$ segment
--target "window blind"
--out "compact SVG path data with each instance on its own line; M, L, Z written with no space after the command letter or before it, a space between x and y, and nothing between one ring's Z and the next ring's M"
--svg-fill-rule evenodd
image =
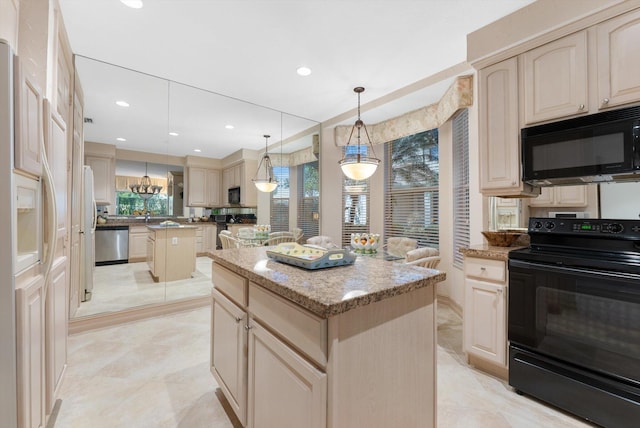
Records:
M460 268L463 268L463 256L459 251L459 247L468 247L470 243L470 224L469 201L469 165L468 110L464 109L457 114L453 120L453 265Z
M308 238L319 234L319 165L318 161L306 163L298 166L298 186L297 193L298 197L297 214L297 224L299 228L303 230L304 236Z
M384 228L385 238L394 237L408 237L417 239L420 246L439 247L439 169L438 130L434 129L398 139L385 144L385 213Z
M289 166L278 166L273 168L273 174L278 183L278 187L270 195L270 223L272 232L281 231L286 231L290 230L289 221L290 186Z

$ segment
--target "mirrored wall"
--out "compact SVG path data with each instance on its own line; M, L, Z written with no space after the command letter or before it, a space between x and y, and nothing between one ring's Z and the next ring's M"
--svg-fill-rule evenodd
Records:
M82 269L93 273L90 298L80 303L73 317L78 318L205 296L211 292L211 258L207 255L215 249L215 223L208 221L211 214L227 208L226 170L243 164L241 181L246 188L264 150L265 134L269 135L269 153L283 153L280 162L289 162L289 158L298 159L307 152L317 151L319 123L207 91L83 57L76 57L76 65L84 96L84 118L85 164L94 165L94 182L99 216L95 234L104 236L109 229L126 227L127 249L113 259L94 266L90 255L83 256ZM179 236L163 236L154 229L164 222L175 222L192 231ZM204 186L215 186L218 197L209 203L189 201L189 196ZM190 167L216 172L211 179L189 181ZM255 197L246 200L243 208L257 210L257 204L269 204L269 198ZM180 268L175 268L175 246L188 245L182 253L194 254L180 261ZM94 258L102 246L116 245L111 241L100 238L92 245ZM140 189L146 177L155 190L151 196L140 195ZM177 269L189 274L177 277L169 274ZM87 162L92 157L98 159L97 163Z

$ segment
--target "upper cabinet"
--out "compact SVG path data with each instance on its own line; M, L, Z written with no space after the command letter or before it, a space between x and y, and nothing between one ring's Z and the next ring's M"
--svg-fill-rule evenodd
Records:
M555 118L586 113L588 109L587 80L587 31L581 31L527 52L521 56L523 85L523 96L524 120L526 124L530 124Z
M240 198L240 204L244 206L257 206L257 191L251 179L252 178L251 174L255 172L255 162L248 160L243 160L242 162L233 166L226 168L223 170L221 203L227 204L226 194L229 188L237 187L241 187Z
M194 207L214 207L220 205L220 171L211 169L195 167L188 167L187 194L187 206Z
M606 21L595 27L596 31L597 50L597 83L599 108L607 108L640 101L640 47L640 9Z
M529 199L529 207L584 207L588 206L587 185L579 185L577 186L568 186L548 187L542 188L540 197Z
M15 70L15 94L15 167L20 170L36 176L41 176L42 172L43 123L43 98L41 90L22 68L20 63L17 59L14 64Z
M480 188L482 193L488 196L524 196L537 195L539 190L527 185L521 181L520 152L518 116L518 66L516 58L512 58L479 70L479 112L480 120L479 124L480 158Z
M85 164L91 167L94 177L94 197L97 205L115 205L115 145L85 143Z

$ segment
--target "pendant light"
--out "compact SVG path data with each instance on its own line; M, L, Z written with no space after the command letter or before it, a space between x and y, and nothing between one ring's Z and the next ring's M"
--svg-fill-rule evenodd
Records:
M145 161L145 174L139 183L129 185L131 192L138 195L146 201L146 200L155 195L159 194L163 187L158 185L152 185L150 177L148 175L148 165Z
M262 158L258 166L255 178L252 180L259 191L266 192L271 192L275 190L278 185L278 183L275 179L272 174L273 170L272 164L268 152L268 139L271 135L264 135L265 139L265 153ZM260 170L264 163L264 178L259 178Z
M358 95L358 100L357 119L351 131L345 150L345 156L339 162L342 172L349 178L353 180L363 180L368 178L374 174L380 161L375 157L375 153L365 124L360 118L360 94L366 90L362 87L357 87L353 89ZM366 155L361 155L361 128L364 128L373 158ZM353 134L357 128L357 154L349 154L348 150Z

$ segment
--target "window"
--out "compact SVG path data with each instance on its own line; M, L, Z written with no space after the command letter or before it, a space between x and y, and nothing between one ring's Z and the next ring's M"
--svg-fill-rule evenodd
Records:
M145 215L145 203L143 198L136 194L129 191L116 191L116 215ZM152 197L147 200L147 208L152 216L163 216L170 215L168 210L169 204L169 199L167 193L161 193Z
M319 161L307 163L298 166L298 204L297 211L298 219L297 223L298 227L302 229L305 237L310 237L319 235Z
M454 117L453 122L453 232L453 265L460 268L463 268L463 255L457 250L461 247L468 247L470 242L469 184L468 125L468 110L464 109Z
M270 205L270 223L272 232L289 230L289 209L290 187L289 166L281 166L279 167L273 167L273 175L279 183L277 189L271 192Z
M351 233L370 233L369 214L369 180L358 181L350 179L343 175L343 215L342 246L350 245ZM354 154L357 153L357 146L345 146L343 150L344 155ZM368 146L361 146L360 153L366 156L368 151Z
M417 239L420 246L429 246L437 248L439 244L439 170L438 129L432 130L401 138L385 144L385 221L384 229L385 237L408 237Z

